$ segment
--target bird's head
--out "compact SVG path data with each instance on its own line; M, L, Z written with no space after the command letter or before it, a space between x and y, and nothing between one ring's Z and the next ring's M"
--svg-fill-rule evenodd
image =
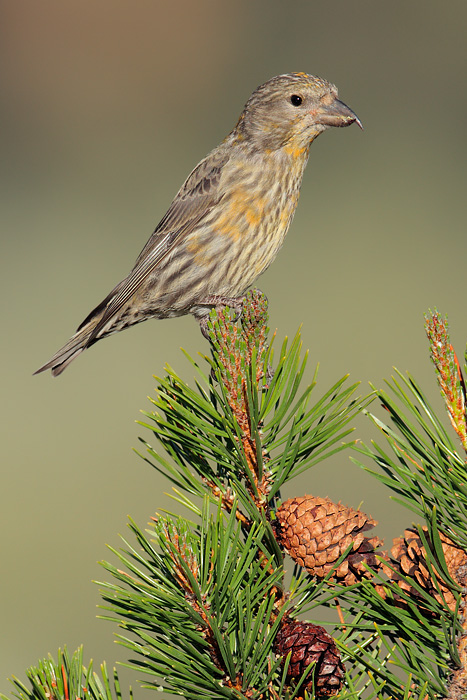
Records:
M251 145L259 149L272 151L285 147L306 149L317 136L331 126L341 127L348 126L355 122L362 128L362 124L355 113L337 98L338 92L335 86L323 79L303 73L291 73L275 77L258 87L253 93L247 103L237 125L236 130L243 139L249 140Z

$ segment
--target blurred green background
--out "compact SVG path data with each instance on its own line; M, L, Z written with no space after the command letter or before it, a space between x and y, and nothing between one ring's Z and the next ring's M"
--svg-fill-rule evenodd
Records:
M0 691L9 692L8 675L23 676L24 668L65 642L71 650L83 641L86 658L124 660L126 652L111 641L115 626L95 619L99 595L93 580L106 577L96 561L110 556L104 543L118 546L117 533L125 533L127 513L143 526L156 509L169 505L168 485L130 450L143 430L134 424L167 360L188 378L193 374L178 348L194 353L207 348L192 318L146 323L99 343L79 358L59 379L31 375L71 334L86 315L127 272L188 172L232 127L255 86L278 73L307 70L337 84L341 98L355 110L366 127L328 131L313 145L298 210L283 251L258 284L269 296L271 324L283 338L303 323L304 345L312 350L309 371L320 361L319 392L347 372L367 390L368 380L380 385L393 366L413 372L442 411L423 332L423 313L434 305L449 316L453 341L461 356L467 339L463 261L467 255L466 220L467 8L466 0L335 1L331 3L291 0L182 1L12 0L1 3L0 73L1 139L2 430L0 650ZM316 469L284 495L314 493L362 507L380 521L378 533L391 541L412 519L392 504L382 488L342 456ZM357 435L368 440L372 434L363 418L357 425Z

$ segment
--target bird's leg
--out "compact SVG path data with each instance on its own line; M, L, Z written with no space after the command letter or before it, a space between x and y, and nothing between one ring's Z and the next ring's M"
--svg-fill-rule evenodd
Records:
M197 306L211 306L219 310L223 308L228 307L235 312L235 316L234 320L236 321L241 314L243 309L243 304L245 300L245 295L237 297L229 297L217 295L212 295L207 297L197 304ZM205 338L209 339L208 324L208 315L204 316L198 317L201 333Z
M198 305L215 307L217 309L221 309L225 307L228 307L235 311L238 315L241 314L244 302L246 297L244 295L237 297L231 297L215 295L212 295L207 297L200 302L198 302Z

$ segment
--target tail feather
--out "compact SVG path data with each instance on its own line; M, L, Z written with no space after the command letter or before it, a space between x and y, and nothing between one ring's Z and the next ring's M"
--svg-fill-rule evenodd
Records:
M46 371L50 369L53 376L57 376L61 374L72 361L96 340L89 342L94 323L92 326L81 330L74 334L64 346L54 354L50 360L33 373L36 374Z
M53 376L57 376L61 374L72 361L84 350L113 331L106 328L106 320L110 326L112 323L112 315L106 315L107 307L126 280L124 280L117 285L101 303L92 310L80 325L76 332L62 348L56 352L54 356L45 364L35 371L34 375L46 371L50 369Z

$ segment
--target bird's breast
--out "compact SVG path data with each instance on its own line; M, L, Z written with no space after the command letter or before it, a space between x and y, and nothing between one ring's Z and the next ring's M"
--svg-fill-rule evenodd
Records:
M215 267L219 275L215 293L230 295L241 294L271 264L282 244L296 209L305 162L297 168L297 159L285 160L278 163L274 161L258 163L237 161L222 184L219 200L204 226L191 234L186 244L188 252L200 270L204 269L206 273Z
M306 161L306 157L301 152L301 157L291 157L281 158L270 156L257 161L239 160L225 186L223 199L217 220L212 222L213 228L220 236L224 236L233 241L245 244L250 237L258 244L269 239L282 242L296 207Z

